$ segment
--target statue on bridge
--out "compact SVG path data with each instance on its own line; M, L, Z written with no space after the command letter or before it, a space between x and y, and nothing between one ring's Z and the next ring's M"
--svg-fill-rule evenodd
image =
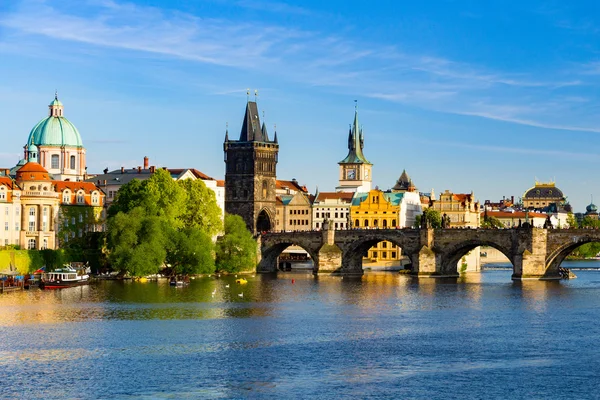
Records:
M547 215L547 217L543 227L545 229L553 229L553 225L550 219L550 215Z

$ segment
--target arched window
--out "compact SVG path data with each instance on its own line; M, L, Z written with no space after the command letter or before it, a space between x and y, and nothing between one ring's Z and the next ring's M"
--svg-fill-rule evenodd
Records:
M70 203L71 197L70 192L67 190L66 189L63 193L62 198L62 202L66 204Z
M383 226L383 228L387 228L387 221L385 218L382 222Z
M76 157L73 155L71 155L70 158L70 169L74 169L76 168L75 164L76 166Z
M364 227L368 227L369 226L369 222L370 221L366 220L364 222Z
M52 169L56 169L60 168L59 159L59 155L55 154L54 153L51 157L51 167Z
M83 191L79 191L77 194L77 203L79 204L83 204L85 201L85 196Z
M373 226L376 227L378 227L378 219L375 219L373 222Z
M99 196L98 192L93 192L92 195L92 204L94 205L98 205L99 201Z
M396 221L394 220L391 221L391 226L394 227L396 226Z
M265 179L262 184L262 195L263 199L266 199L268 196L268 183Z
M357 218L355 222L355 227L360 227L360 222Z

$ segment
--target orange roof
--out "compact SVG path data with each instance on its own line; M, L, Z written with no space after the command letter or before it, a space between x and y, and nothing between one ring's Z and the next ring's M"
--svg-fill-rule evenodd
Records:
M345 200L350 203L353 197L354 193L348 192L319 192L316 197L315 201L320 201L330 199L336 199Z
M47 173L49 172L38 163L34 162L27 162L27 163L17 170L17 172L38 172Z
M223 180L217 180L217 186L220 187L225 187L225 181Z
M83 189L85 193L90 193L96 190L100 192L100 190L95 183L85 182L61 181L53 181L56 188L56 191L61 192L67 189L71 190L72 192L76 192Z
M308 192L307 188L304 186L300 186L297 181L294 180L290 181L281 180L277 180L276 183L276 188L279 189L289 189L306 193Z
M15 185L14 186L14 181L10 178L9 177L1 176L0 179L0 185L3 185L8 187L9 189L13 189Z
M464 202L468 200L471 200L471 195L469 194L453 194L454 199L458 201Z

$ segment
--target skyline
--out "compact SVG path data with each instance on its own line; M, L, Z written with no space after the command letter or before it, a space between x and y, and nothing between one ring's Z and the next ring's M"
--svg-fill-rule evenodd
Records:
M338 182L338 162L346 155L347 129L354 116L354 100L358 100L359 116L365 134L365 155L373 164L373 185L388 190L405 169L421 192L471 192L481 201L521 195L537 181L555 180L577 212L584 211L591 195L600 196L594 173L600 164L600 146L595 139L600 131L597 88L600 76L598 5L590 1L578 2L578 7L543 1L505 6L499 0L483 4L439 1L426 5L382 2L373 7L339 2L305 2L302 7L287 2L209 0L197 3L148 1L128 2L94 0L83 2L20 1L0 6L0 71L5 78L0 91L0 116L4 122L4 147L0 155L2 167L12 167L22 156L22 148L32 127L45 115L56 88L65 108L65 116L78 127L87 150L88 172L138 166L147 155L151 165L195 168L217 179L224 179L222 144L227 123L231 139L237 137L242 122L248 88L259 91L258 104L271 136L276 123L280 148L278 179L296 179L314 192L317 185L321 191L333 191Z

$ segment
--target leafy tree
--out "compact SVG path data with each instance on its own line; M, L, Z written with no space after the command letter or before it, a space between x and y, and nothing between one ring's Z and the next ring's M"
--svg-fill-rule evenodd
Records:
M142 205L145 193L145 191L142 180L134 179L128 183L121 186L117 193L116 197L108 210L108 218L112 217L121 212L126 213Z
M186 195L186 199L179 218L184 226L188 228L198 228L207 234L211 237L223 231L223 222L221 219L221 211L217 203L215 193L211 190L207 188L203 181L197 180L186 179L178 182L179 186L183 189Z
M484 228L490 229L497 228L503 228L505 227L503 223L497 218L493 216L484 216L484 218L481 224L481 227Z
M110 250L109 259L113 267L123 273L128 273L132 276L142 276L157 273L164 262L166 257L165 242L165 221L158 217L145 215L145 210L139 206L127 213L120 212L108 220L108 234L107 239Z
M166 261L170 268L169 275L185 275L207 273L212 273L215 269L215 265L213 257L214 249L214 245L210 236L201 230L196 228L185 228L181 230L173 230L169 233L168 237Z
M600 252L600 243L593 242L591 243L587 243L575 249L568 257L571 258L589 258L597 256Z
M440 228L441 224L442 216L438 211L431 208L427 208L423 210L423 214L417 216L415 224L416 225L418 220L419 227L423 216L427 219L428 227L435 228Z
M244 221L239 215L225 215L225 234L217 241L216 248L216 262L217 270L228 272L237 272L251 268L256 265L256 258L257 244L249 230L248 230Z
M584 216L584 217L581 223L581 227L586 228L600 228L600 220L598 220L594 219L589 216Z
M568 212L567 214L567 218L566 223L567 221L568 228L577 228L578 226L578 225L575 218L573 213L572 212Z

